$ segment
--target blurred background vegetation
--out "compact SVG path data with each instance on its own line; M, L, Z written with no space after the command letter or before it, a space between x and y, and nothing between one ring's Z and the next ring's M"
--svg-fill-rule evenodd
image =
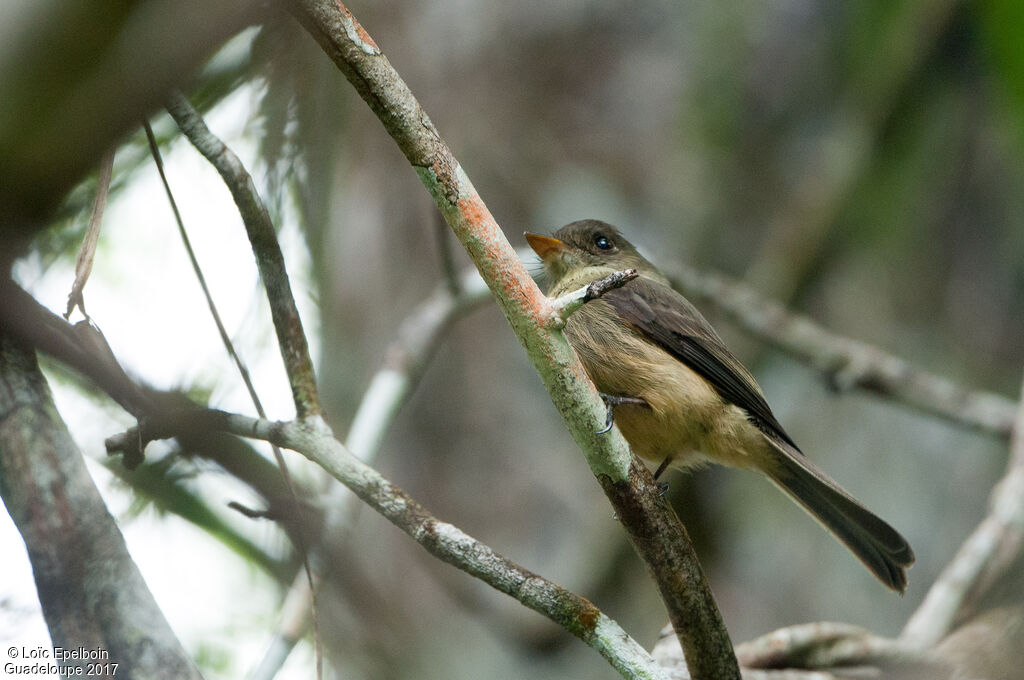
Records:
M351 7L422 103L515 246L525 230L549 232L572 220L591 217L615 223L664 270L683 262L739 277L832 330L879 346L966 386L1018 397L1024 344L1024 8L1017 0L832 3L797 1L684 3L665 1L540 3L441 0L429 3L382 2ZM908 537L918 556L905 598L884 590L844 549L762 479L733 470L711 469L669 478L671 497L696 541L725 620L737 643L789 623L841 620L893 636L985 510L988 492L1004 466L1006 444L862 394L831 394L817 373L741 334L708 308L705 313L758 377L779 419L806 453ZM194 103L237 132L232 138L284 229L296 233L289 256L302 261L323 397L333 428L342 435L400 323L443 280L441 257L438 218L426 191L372 114L305 32L283 14L236 37L187 88ZM521 564L591 599L648 647L667 618L649 581L498 309L488 305L455 325L385 442L376 466L427 507ZM337 576L321 603L322 637L340 677L439 678L586 678L614 676L599 656L541 617L432 558L374 514L363 511L332 570ZM278 533L228 515L242 559L206 567L228 583L239 570L265 569L285 580L295 567ZM89 180L70 195L55 226L34 241L36 271L73 257L94 190ZM261 307L241 300L218 301L243 310L230 331L259 337L248 352L277 358ZM117 155L115 193L151 170L138 134ZM219 514L231 493L197 483L205 469L179 465L177 482ZM212 677L234 677L255 660L232 658L227 648L201 657ZM234 381L226 360L222 370L180 377L179 386L217 395L219 381ZM163 276L157 254L132 280L114 256L107 265L127 288ZM151 498L158 492L136 475L105 491ZM164 142L182 147L165 115L153 120ZM159 498L164 511L187 514L182 495ZM319 476L296 459L295 475L319 486ZM199 322L180 318L169 334L190 334ZM271 631L278 611L269 606L257 625ZM115 319L98 319L116 349ZM150 216L135 214L140 231ZM143 358L134 370L147 379Z

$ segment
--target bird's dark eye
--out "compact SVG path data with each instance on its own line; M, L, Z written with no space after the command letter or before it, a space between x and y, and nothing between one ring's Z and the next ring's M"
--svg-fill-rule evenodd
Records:
M606 236L598 234L594 238L594 243L596 247L602 250L610 250L612 247L612 243Z

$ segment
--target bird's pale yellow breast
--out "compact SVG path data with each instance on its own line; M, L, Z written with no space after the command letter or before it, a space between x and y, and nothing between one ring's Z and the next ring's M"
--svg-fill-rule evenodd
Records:
M749 424L742 410L725 402L707 381L673 356L636 333L619 319L609 304L597 299L586 305L570 318L565 330L566 335L598 389L607 394L642 398L649 406L623 404L615 408L615 421L636 454L647 460L658 463L670 456L675 466L684 467L710 458L719 463L749 468Z

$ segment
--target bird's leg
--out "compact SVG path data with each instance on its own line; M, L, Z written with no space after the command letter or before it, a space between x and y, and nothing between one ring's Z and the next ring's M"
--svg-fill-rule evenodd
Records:
M601 392L598 393L604 402L607 408L605 427L601 430L597 431L596 434L604 434L610 431L614 422L614 407L624 404L630 404L648 406L647 402L643 398L612 395Z
M666 456L664 460L660 463L654 474L654 479L657 480L665 471L668 467L672 460L672 456Z
M662 474L663 474L670 464L673 458L671 455L666 457L659 465L654 474L654 480L657 481ZM660 491L659 497L663 497L669 490L669 484L666 482L660 482L657 484Z

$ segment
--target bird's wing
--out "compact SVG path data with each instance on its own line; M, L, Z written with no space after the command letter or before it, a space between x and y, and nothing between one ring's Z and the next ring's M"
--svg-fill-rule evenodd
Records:
M797 448L774 416L753 376L727 348L711 326L691 303L667 285L641 277L607 293L601 298L611 305L620 318L636 332L652 341L706 379L723 399L744 409L752 421L766 434Z

